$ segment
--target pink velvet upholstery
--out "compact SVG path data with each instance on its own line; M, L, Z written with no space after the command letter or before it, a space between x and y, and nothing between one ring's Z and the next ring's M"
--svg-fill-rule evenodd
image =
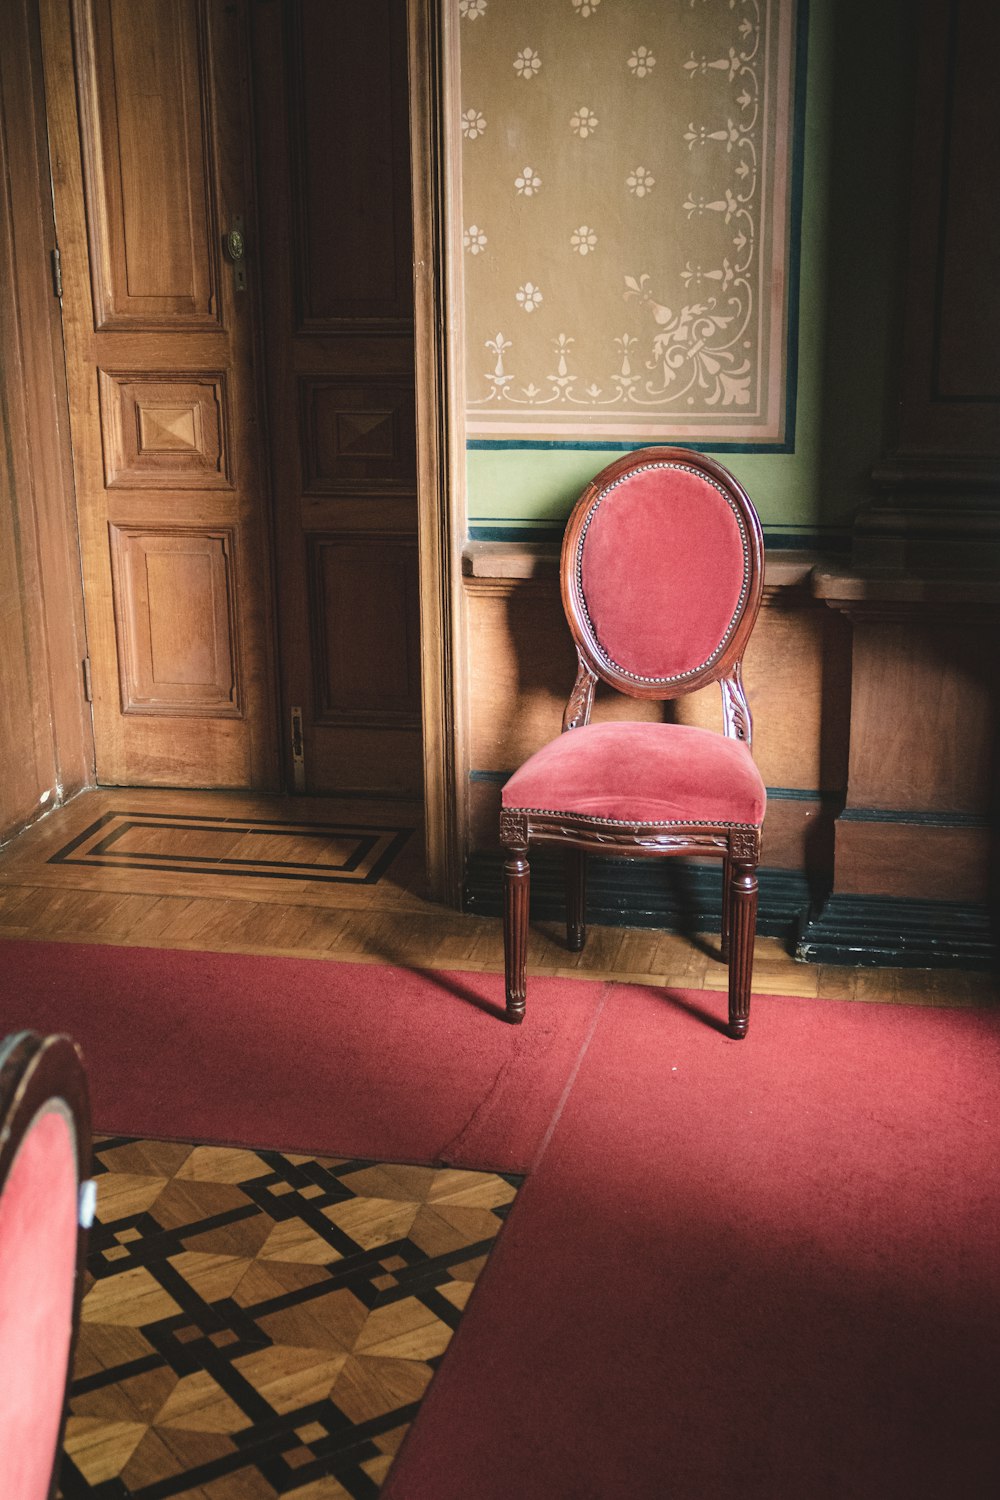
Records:
M533 754L507 782L501 795L504 808L579 814L619 822L697 823L761 825L767 799L763 782L744 743L697 727L617 721L572 729Z
M642 469L607 488L593 512L582 542L580 579L587 609L598 640L610 660L630 674L646 679L669 681L709 664L728 637L748 580L744 531L731 502L711 480L678 464L659 463Z
M77 1237L77 1159L71 1123L61 1109L46 1105L26 1132L0 1196L0 1493L11 1500L43 1500L48 1495L64 1401L73 1319Z

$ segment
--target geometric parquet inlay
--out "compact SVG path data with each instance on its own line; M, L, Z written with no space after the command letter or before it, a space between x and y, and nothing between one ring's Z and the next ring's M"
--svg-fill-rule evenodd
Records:
M291 1494L298 1500L365 1500L377 1494L446 1347L522 1179L499 1174L115 1137L96 1140L97 1216L89 1237L88 1267L61 1472L63 1500L270 1500Z
M412 834L413 828L327 823L302 823L262 818L212 817L172 813L109 811L48 858L50 864L181 872L186 874L239 876L332 883L372 884L378 881Z

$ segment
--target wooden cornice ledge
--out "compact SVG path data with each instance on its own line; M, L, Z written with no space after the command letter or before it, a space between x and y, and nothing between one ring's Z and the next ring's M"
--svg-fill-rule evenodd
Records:
M844 567L831 568L820 564L812 572L811 585L814 595L832 607L842 609L849 613L862 613L867 609L963 606L1000 608L1000 582L995 573L953 575Z
M499 581L558 583L560 543L525 541L514 542L467 541L462 552L462 572L468 586L475 587L476 580L485 585ZM765 556L765 592L807 589L812 574L821 568L831 569L836 565L830 556L807 550L776 550Z

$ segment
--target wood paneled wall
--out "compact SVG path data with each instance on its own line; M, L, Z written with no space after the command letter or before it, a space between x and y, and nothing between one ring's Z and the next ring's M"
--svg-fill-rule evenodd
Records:
M12 0L4 6L3 44L0 48L0 370L0 420L4 442L0 470L0 841L93 780L93 754L89 710L84 697L83 661L86 651L69 452L66 399L58 301L54 294L50 256L54 243L35 7L27 0Z

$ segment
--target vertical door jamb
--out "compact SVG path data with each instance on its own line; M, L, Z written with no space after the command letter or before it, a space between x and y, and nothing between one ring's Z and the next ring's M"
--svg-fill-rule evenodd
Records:
M465 776L466 696L462 688L464 627L460 560L465 531L464 425L460 402L463 380L460 268L450 253L449 229L459 184L456 132L448 128L457 81L457 36L450 5L444 0L408 0L410 105L413 200L418 511L427 876L431 898L461 906L463 849L467 824Z

